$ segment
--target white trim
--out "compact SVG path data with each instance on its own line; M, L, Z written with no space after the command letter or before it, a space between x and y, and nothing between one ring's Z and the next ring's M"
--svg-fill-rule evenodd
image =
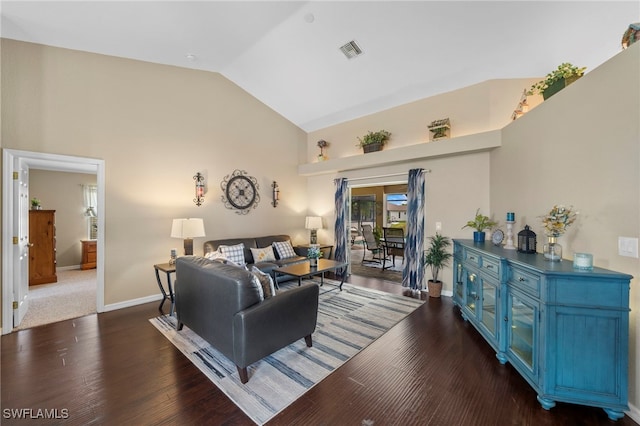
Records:
M156 295L152 295L139 298L116 303L107 305L104 306L104 312L112 311L131 307L139 305L156 301L162 300L163 296L160 294Z
M79 270L81 269L80 265L70 265L72 266L56 267L57 272L58 271L77 270Z
M15 158L22 158L30 168L81 173L91 173L96 174L98 189L98 202L101 216L105 218L105 164L104 160L89 158L33 152L9 149L3 149L2 194L2 229L4 237L2 244L2 316L1 329L3 334L10 333L13 329L13 272L12 228L13 220L13 162ZM104 312L104 297L105 221L101 219L98 223L97 264L97 289L96 302L97 312Z
M630 409L626 413L631 419L640 424L640 411L637 407L632 404L629 404Z

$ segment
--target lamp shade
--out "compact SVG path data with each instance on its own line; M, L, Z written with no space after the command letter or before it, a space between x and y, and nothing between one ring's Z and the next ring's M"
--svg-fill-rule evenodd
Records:
M306 218L305 225L305 229L313 230L316 229L321 229L323 228L322 223L322 218L317 216L307 216Z
M184 218L182 219L174 219L172 225L171 233L171 237L177 238L181 238L185 239L187 238L204 237L205 235L203 220L202 218Z

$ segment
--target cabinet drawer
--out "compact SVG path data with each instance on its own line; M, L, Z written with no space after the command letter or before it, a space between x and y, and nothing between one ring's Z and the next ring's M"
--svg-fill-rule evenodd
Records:
M483 256L481 259L481 267L484 272L488 275L498 280L500 276L500 260L489 257Z
M482 257L478 252L466 249L463 251L464 256L463 258L465 263L469 264L476 267L480 267L482 259Z
M539 299L540 293L541 280L540 276L527 270L509 264L508 269L508 283L513 287L521 290Z

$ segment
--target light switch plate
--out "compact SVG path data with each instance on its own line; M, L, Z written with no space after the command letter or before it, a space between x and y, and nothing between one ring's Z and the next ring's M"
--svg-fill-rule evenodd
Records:
M629 257L638 258L638 238L624 237L618 237L618 247L619 255Z

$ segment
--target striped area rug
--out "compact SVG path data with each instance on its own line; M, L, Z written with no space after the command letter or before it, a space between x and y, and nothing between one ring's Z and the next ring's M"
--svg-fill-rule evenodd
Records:
M150 319L151 323L203 372L216 385L257 424L263 424L298 398L305 392L387 331L424 302L419 300L345 284L342 292L332 285L337 283L326 278L319 297L319 308L317 326L313 336L313 348L307 348L303 338L248 367L249 383L241 385L235 365L185 326L181 332L175 332L175 318L167 315ZM297 285L291 282L281 284L281 291L286 291L286 286ZM302 285L312 282L306 279Z

